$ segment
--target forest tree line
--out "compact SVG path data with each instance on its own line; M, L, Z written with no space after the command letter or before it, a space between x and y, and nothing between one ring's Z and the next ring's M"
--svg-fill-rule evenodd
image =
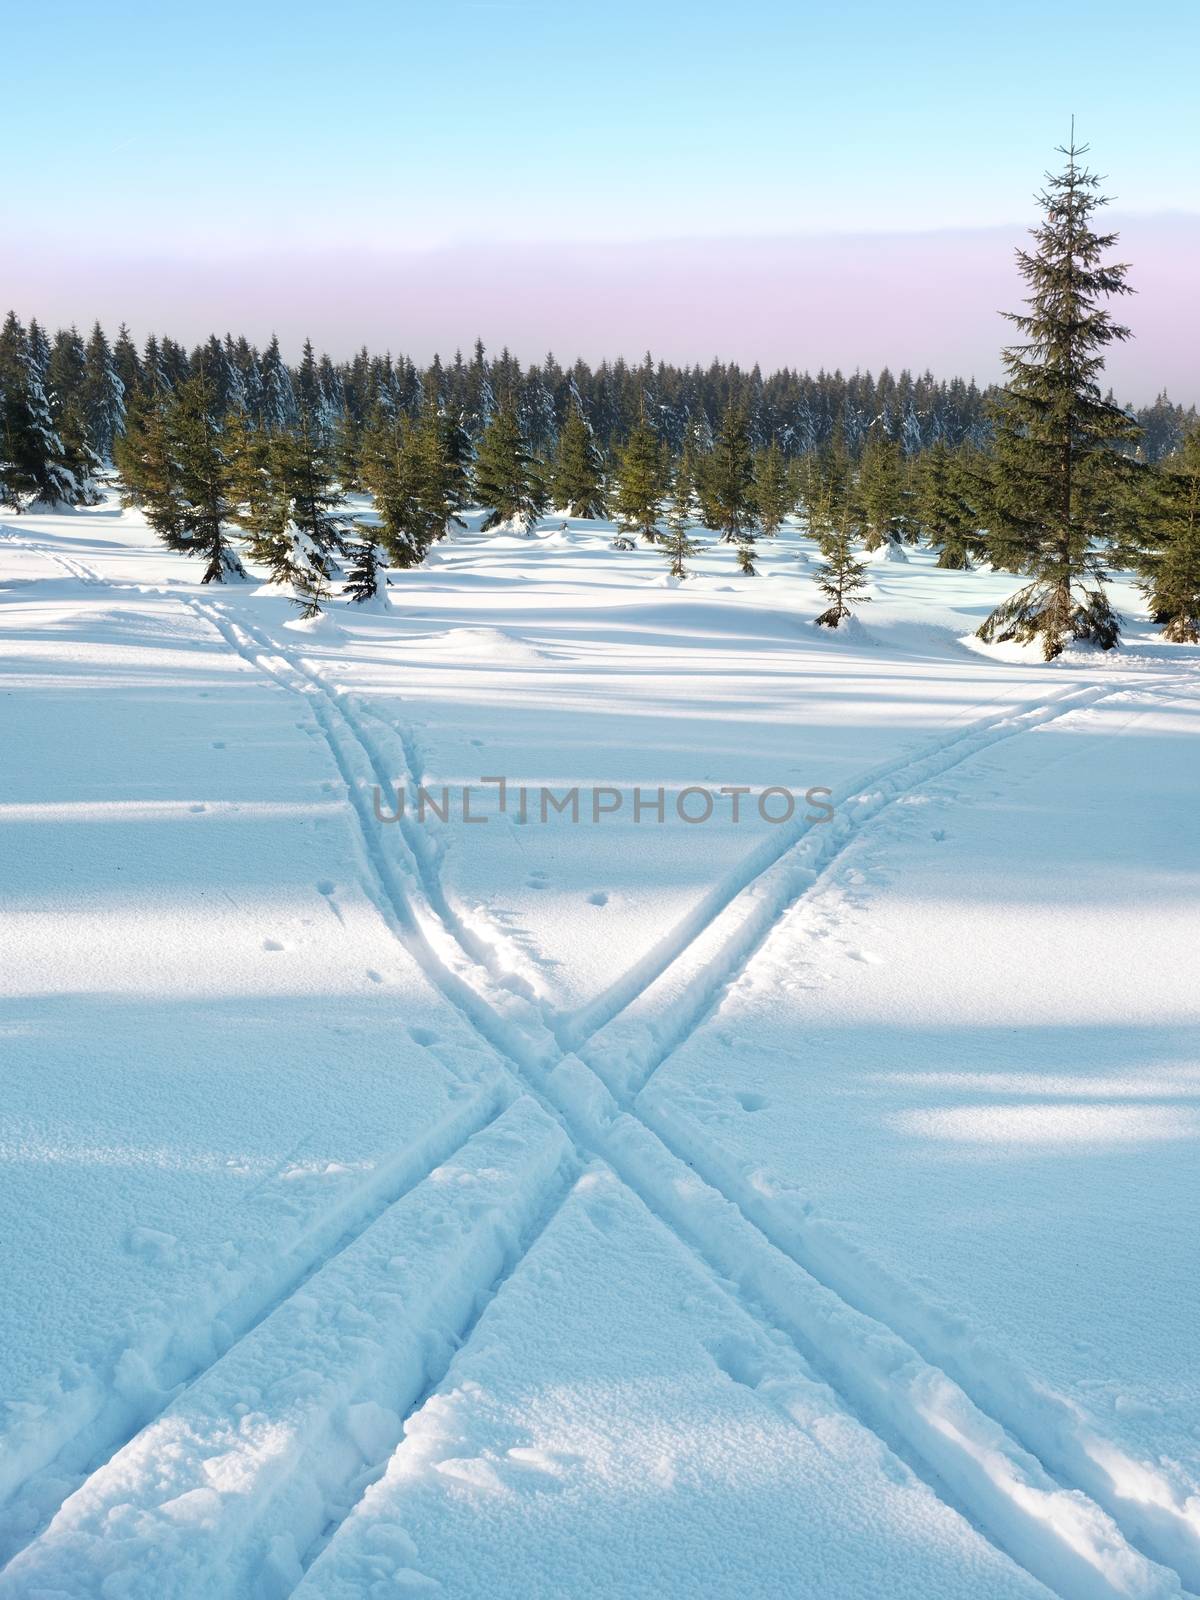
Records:
M0 503L17 510L34 503L96 504L102 475L115 464L126 504L138 506L171 549L203 556L206 583L242 575L242 552L292 589L307 615L319 610L338 578L357 601L382 592L382 567L414 567L470 505L486 508L483 526L528 532L548 511L617 521L618 537L656 543L682 578L701 526L735 546L741 571L753 575L756 546L799 512L825 558L817 580L832 604L817 620L838 627L866 586L858 551L925 542L938 551L938 566L962 569L980 563L1032 577L980 630L985 639L1040 639L1051 657L1072 637L1111 646L1119 630L1103 590L1106 563L1138 570L1156 618L1174 640L1200 640L1200 436L1196 414L1161 397L1138 413L1098 389L1105 346L1128 335L1100 304L1127 291L1124 268L1100 260L1116 236L1095 233L1090 218L1103 199L1071 147L1065 171L1049 179L1036 251L1017 255L1031 292L1015 322L1029 342L1005 351L1007 386L988 390L927 375L761 373L715 362L705 370L645 362L523 366L506 351L489 360L482 344L447 365L360 354L338 365L306 343L298 366L285 363L276 338L260 353L245 338L213 337L193 350L152 335L139 351L123 325L113 345L97 323L86 343L75 329L47 332L10 312L0 331ZM357 511L346 496L371 496Z

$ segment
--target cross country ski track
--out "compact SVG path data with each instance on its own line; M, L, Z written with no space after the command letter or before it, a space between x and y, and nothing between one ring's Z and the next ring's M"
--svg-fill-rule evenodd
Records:
M436 971L437 951L425 940L420 963L447 997L462 1008L464 979L471 992L464 1013L508 1063L520 1081L566 1127L582 1160L602 1158L713 1272L734 1284L757 1317L784 1328L810 1362L877 1433L1026 1568L1063 1594L1094 1594L1114 1536L1136 1569L1142 1560L1097 1504L1088 1509L1098 1520L1090 1532L1070 1514L1062 1527L1055 1521L1082 1492L1062 1469L1065 1491L1050 1479L1036 1451L1021 1447L1015 1434L1002 1440L1003 1468L963 1473L961 1455L987 1454L1004 1423L976 1407L936 1361L923 1358L883 1317L861 1311L815 1272L816 1252L802 1252L783 1226L764 1227L770 1204L761 1202L761 1219L748 1216L722 1182L668 1145L633 1097L662 1059L685 1042L770 932L868 822L887 806L987 747L1125 691L1125 685L1070 690L1054 700L1010 709L959 729L931 750L888 766L837 804L850 818L826 845L812 826L778 842L767 865L745 864L734 881L721 885L698 917L674 933L627 985L623 1004L609 995L592 1034L574 1025L579 1048L552 1050L547 1028L526 1003L514 1017L511 990L495 1006L495 965L475 962L473 943L459 943L453 967ZM394 778L353 697L333 691L313 667L241 620L233 621L204 606L216 628L252 664L308 698L345 778L356 771L386 791ZM667 1045L642 1064L643 1076L615 1096L588 1060L606 1058L602 1033L711 931L719 953L701 958L685 1017L673 1019ZM411 905L396 903L404 880L391 862L380 868L380 828L360 792L356 809L367 852L401 933L421 924ZM1187 1535L1165 1518L1127 1517L1138 1543L1186 1562ZM949 1450L923 1415L918 1390L934 1385L953 1409L964 1406L960 1438ZM445 901L430 849L412 849L408 883L434 887L426 917ZM891 1372L912 1368L913 1383L893 1411L877 1358L881 1332ZM972 1485L965 1502L947 1493L945 1479ZM815 837L823 843L801 862L791 862L798 848ZM786 862L766 893L754 893L768 872ZM407 778L415 783L410 744L404 740ZM781 1291L783 1282L796 1274L801 1295ZM1095 1541L1090 1554L1061 1550ZM1019 1530L1008 1520L1023 1499ZM390 828L408 843L415 829ZM848 1355L842 1345L849 1334L858 1351ZM732 912L733 927L717 927Z
M873 1264L853 1257L833 1236L807 1237L794 1216L677 1149L637 1096L658 1066L691 1035L783 917L881 810L982 750L1130 689L1128 685L1076 689L973 722L921 753L883 768L836 802L836 823L791 829L753 854L617 984L574 1016L553 1016L540 1006L528 981L446 902L433 849L417 827L380 827L367 790L392 784L383 749L353 697L333 691L310 664L216 602L162 590L204 619L246 663L305 699L352 801L368 892L392 931L438 989L493 1048L504 1069L493 1099L439 1162L450 1159L518 1111L537 1122L536 1150L555 1149L554 1177L516 1186L526 1205L499 1257L483 1249L465 1313L442 1318L449 1342L468 1337L480 1309L518 1266L565 1192L565 1175L602 1160L758 1322L782 1332L855 1417L905 1460L933 1491L1062 1600L1179 1594L1181 1576L1200 1589L1187 1515L1158 1484L1135 1506L1111 1488L1115 1451L1090 1434L1074 1441L1062 1403L1049 1396L1042 1416L1029 1415L1035 1382L958 1345L912 1296L898 1317L893 1284L876 1284ZM106 1459L0 1578L0 1593L22 1594L21 1573L83 1548L103 1563L103 1507L110 1464ZM221 1371L251 1339L286 1341L287 1323L303 1311L305 1290L295 1283L280 1290L223 1357L201 1372L111 1460L126 1465L155 1448L155 1428L208 1397L218 1426ZM301 1270L305 1286L370 1259L370 1237L436 1176L426 1162L383 1206L366 1213L350 1243L346 1227ZM275 1488L252 1496L254 1532L238 1534L248 1559L274 1559L269 1506L289 1503ZM447 1360L386 1410L408 1416L449 1365ZM347 1474L349 1489L382 1467L376 1458ZM413 749L397 732L412 780ZM94 573L73 562L80 581L101 582ZM322 1424L316 1412L307 1424L318 1441Z

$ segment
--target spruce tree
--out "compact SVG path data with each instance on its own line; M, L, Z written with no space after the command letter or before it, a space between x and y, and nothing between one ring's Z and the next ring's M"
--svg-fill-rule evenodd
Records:
M399 566L417 565L424 554L412 545L409 507L410 495L404 480L404 460L402 452L404 421L377 402L363 435L361 461L362 478L380 521L380 538L392 562Z
M45 331L35 318L30 318L28 333L29 356L36 373L44 388L52 350L51 343Z
M836 629L852 617L852 605L870 600L864 592L867 586L866 568L854 555L852 518L849 508L845 504L825 528L820 541L823 560L815 575L817 586L832 604L814 619L816 625Z
M91 447L102 462L112 463L114 440L123 426L125 411L125 394L124 385L117 373L114 357L100 323L96 321L85 351L85 368L83 386L83 415Z
M406 446L413 454L413 470L416 486L416 502L426 546L445 537L452 522L465 526L459 514L465 505L468 488L464 467L462 440L454 420L432 397L425 405L418 419L408 430Z
M858 476L858 497L866 527L865 543L868 550L874 550L889 542L900 542L906 530L905 515L906 508L903 463L898 445L882 431L872 430L863 453Z
M694 457L686 448L676 468L671 488L671 502L666 514L668 531L662 541L664 554L669 559L669 574L681 580L687 577L686 561L696 555L701 546L689 537L694 521L693 514L694 492Z
M765 449L756 453L754 459L753 496L758 510L759 526L764 534L773 535L778 531L784 520L794 510L798 496L790 464L774 439Z
M97 482L102 464L89 419L88 371L85 344L75 327L56 333L45 364L45 389L53 430L59 441L63 466L70 477L72 488L66 499L74 505L95 505L101 498Z
M380 539L393 566L404 568L420 565L432 542L444 528L444 519L439 529L429 503L429 466L426 452L412 419L377 408L364 438L363 475L380 519Z
M362 493L365 487L362 476L363 426L353 413L347 409L340 418L335 429L332 447L337 476L343 494Z
M859 524L851 464L839 431L830 442L819 450L810 451L802 462L800 474L800 498L808 534L819 542L831 532L839 519L844 517L849 530L856 531Z
M1107 346L1130 336L1100 303L1104 298L1129 293L1125 265L1102 262L1118 236L1094 231L1092 214L1107 201L1098 192L1100 179L1078 163L1088 147L1075 145L1073 133L1062 172L1047 175L1046 190L1037 197L1046 217L1032 233L1037 250L1017 252L1018 265L1030 289L1026 313L1006 314L1028 341L1003 352L1008 384L995 408L995 530L1015 544L1032 581L993 612L978 631L983 640L1040 641L1045 659L1054 659L1070 639L1089 640L1107 649L1119 642L1119 622L1107 599L1099 550L1121 491L1122 464L1114 446L1136 436L1136 427L1119 407L1101 395L1098 380Z
M462 410L458 405L439 402L435 393L429 402L436 414L440 439L441 473L448 524L452 522L461 528L467 527L461 513L472 504L473 493L472 470L473 453Z
M1176 643L1200 644L1200 427L1189 432L1179 450L1154 469L1145 499L1144 535L1145 546L1138 563L1154 622L1163 625L1165 638Z
M274 463L281 499L286 506L286 535L289 545L289 578L305 619L319 614L321 602L328 599L333 559L343 552L341 519L333 514L341 499L333 487L334 468L321 430L309 405L302 405L296 429L278 438Z
M757 508L754 496L754 463L745 414L741 408L731 402L726 408L712 449L701 463L703 499L711 526L722 533L723 539L743 546L753 543L753 526Z
M316 422L321 406L321 388L317 362L311 339L305 338L300 364L296 371L294 386L295 399L300 413L307 413L311 425Z
M166 413L166 428L172 457L174 498L162 526L156 524L151 510L146 515L170 549L200 556L206 563L200 582L208 584L247 576L229 533L236 508L229 491L229 465L219 426L213 412L215 396L208 378L201 372L181 383L169 402Z
M462 408L455 403L438 403L435 399L432 403L437 404L446 486L446 502L449 509L449 520L462 528L467 527L461 513L473 503L473 453Z
M647 422L643 404L637 421L624 447L618 455L614 504L618 526L625 533L638 533L649 542L656 542L659 537L657 525L665 489L665 478L662 454L657 438Z
M142 367L138 352L126 325L122 323L119 328L117 338L113 347L113 367L121 386L123 407L127 409L142 386L143 380Z
M561 430L550 478L550 495L553 505L572 517L601 520L606 514L603 461L590 426L577 403L571 403Z
M515 404L507 394L489 422L481 440L475 467L475 485L478 502L489 510L482 524L482 532L502 525L515 531L532 532L545 509L545 494L541 473L521 429Z
M136 394L126 413L124 431L115 442L115 463L119 476L120 497L124 506L141 510L152 528L163 538L182 536L182 507L177 468L170 436L167 395L143 390Z
M359 522L356 526L360 536L351 540L348 545L349 562L347 567L344 594L349 601L359 604L376 603L385 605L387 584L379 557L379 550L374 537L374 530Z
M299 418L292 377L283 361L277 336L273 335L263 356L260 369L259 422L271 432L282 432L294 426Z
M63 442L55 428L38 364L26 331L11 310L0 330L0 500L18 512L33 503L76 504L81 492L67 461Z
M963 497L960 487L961 477L953 454L943 440L937 439L918 459L916 481L916 511L919 528L931 546L939 551L937 566L945 569L968 570L972 565L972 556L977 544L976 525L970 505Z
M234 520L246 535L246 551L252 560L270 568L273 581L286 582L288 502L283 490L280 458L284 440L253 425L243 412L234 412L225 418L223 441L228 464L228 482Z

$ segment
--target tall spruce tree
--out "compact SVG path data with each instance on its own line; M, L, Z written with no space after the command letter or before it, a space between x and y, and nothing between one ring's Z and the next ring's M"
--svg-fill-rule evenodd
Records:
M772 439L771 444L754 455L753 495L758 511L759 527L764 534L773 535L778 531L784 520L795 508L798 496L790 464L776 442Z
M124 506L141 510L152 528L163 538L182 534L182 510L177 468L168 424L168 398L165 393L142 390L135 395L126 412L124 430L115 443L115 463L119 476L120 497Z
M236 411L226 416L223 437L228 466L228 483L233 519L246 536L246 552L252 561L268 568L272 583L291 582L291 541L288 530L290 503L284 487L283 459L287 440L253 425L244 412Z
M507 392L484 431L475 465L475 487L479 503L488 509L481 530L487 531L498 526L521 532L532 532L545 509L545 491L541 472L521 428L516 405Z
M851 490L852 467L840 433L830 443L819 449L808 452L802 460L799 473L800 501L809 535L819 541L832 526L835 518L852 497Z
M591 428L578 404L573 402L569 406L559 437L550 478L549 492L552 504L573 518L603 519L607 511L604 487L604 465Z
M45 362L45 391L54 432L60 443L62 461L73 486L68 500L75 505L94 505L101 499L97 481L102 462L89 423L88 371L85 345L76 328L57 331Z
M0 501L16 511L25 510L31 503L76 504L80 497L80 487L69 467L63 442L55 428L40 369L41 363L35 355L29 336L14 312L9 312L0 331Z
M1145 546L1138 563L1152 616L1164 629L1164 638L1176 643L1200 644L1200 426L1187 435L1179 450L1155 468L1144 501L1143 527Z
M468 490L461 437L454 418L431 397L424 405L419 417L408 430L407 447L413 454L417 505L423 526L426 545L445 537L452 522L465 527L460 513L466 504Z
M246 574L230 534L235 508L229 489L229 464L218 421L214 414L215 394L211 384L202 371L182 382L168 404L166 419L174 472L175 500L165 524L156 529L170 548L199 556L206 562L200 581L205 584L244 578Z
M757 509L754 494L754 463L746 417L742 408L731 402L725 409L712 450L701 461L703 500L711 527L721 532L723 539L743 546L753 543L753 527Z
M335 426L332 447L337 476L343 494L361 493L365 487L362 476L363 424L353 412L348 410L342 413Z
M281 437L275 464L282 497L287 507L287 536L290 542L290 577L296 601L306 619L315 616L330 593L329 582L335 557L344 553L342 535L345 524L334 513L341 497L333 485L334 469L324 432L311 405L302 403L296 428Z
M441 475L448 522L466 528L462 513L472 502L472 449L462 410L458 405L443 403L437 399L437 391L433 388L429 404L436 413L440 439Z
M637 533L650 543L656 542L659 536L657 524L666 487L663 456L658 439L646 420L644 402L639 411L638 419L618 457L613 501L618 525L623 533Z
M114 440L123 426L125 410L125 392L124 385L117 372L113 355L101 325L96 321L85 350L85 368L83 382L83 416L90 444L101 462L112 463Z
M970 505L962 493L961 476L954 454L942 439L937 439L919 458L916 477L916 515L919 528L931 546L938 550L937 566L946 569L966 570L971 568L973 555L977 546L977 527Z
M292 377L283 361L277 336L273 335L260 364L259 393L259 422L271 432L281 432L294 427L299 417Z
M445 499L440 454L433 448L437 439L427 420L423 424L378 407L364 438L363 475L380 519L380 540L393 566L404 568L419 565L433 542L444 534L449 513Z
M379 522L379 538L394 565L404 567L418 565L426 549L414 525L414 505L416 494L411 467L411 459L404 449L408 423L385 406L376 404L363 435L361 458L362 480L372 499Z
M889 542L900 542L906 530L906 502L903 464L899 445L880 429L875 427L869 434L860 465L858 481L858 498L866 528L865 541L867 550L874 550Z
M121 385L123 408L127 409L142 386L143 378L141 361L136 347L126 325L122 323L119 327L112 354L115 373ZM119 426L116 431L121 431Z
M1046 176L1046 188L1038 197L1045 219L1031 233L1037 249L1017 252L1019 268L1029 287L1026 312L1005 314L1027 339L1002 353L1009 382L995 406L995 531L1015 545L1032 581L991 613L979 630L982 640L1040 641L1045 660L1054 659L1071 639L1092 641L1106 650L1119 642L1119 622L1106 597L1101 553L1121 491L1124 464L1114 446L1137 436L1136 424L1115 404L1102 396L1098 381L1108 346L1130 335L1100 303L1108 297L1129 293L1126 265L1103 262L1118 236L1094 231L1092 216L1107 200L1098 193L1100 179L1079 164L1088 147L1075 145L1073 132L1062 171Z

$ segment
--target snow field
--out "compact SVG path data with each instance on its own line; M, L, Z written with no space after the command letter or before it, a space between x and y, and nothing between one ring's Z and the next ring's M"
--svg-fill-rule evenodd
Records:
M13 604L65 605L76 638L61 659L45 652L47 609L14 655L25 691L61 677L54 715L71 727L84 680L121 689L127 747L170 751L166 786L108 766L103 798L64 764L52 800L39 776L0 813L16 829L127 838L144 871L127 925L136 939L158 882L177 901L134 961L109 961L89 989L72 920L76 886L48 856L27 877L66 953L44 942L10 985L14 998L79 994L111 1051L111 996L147 970L188 994L177 927L204 955L195 989L209 1009L242 992L233 1069L266 1083L262 1037L246 1049L246 1005L271 1022L270 1069L306 1118L329 1101L290 1059L321 1013L362 1021L361 985L330 977L383 941L366 983L400 1049L405 1074L386 1089L406 1100L412 1064L431 1054L447 1077L428 1086L429 1111L458 1164L515 1118L521 1129L490 1176L510 1197L455 1227L444 1303L416 1285L403 1313L441 1355L397 1354L377 1242L442 1202L431 1149L384 1195L377 1144L312 1201L308 1283L277 1283L252 1317L224 1325L167 1229L140 1240L215 1346L191 1361L192 1387L121 1410L128 1445L90 1424L74 1435L76 1472L57 1479L58 1518L34 1538L57 1499L51 1475L23 1461L9 1593L57 1592L135 1594L144 1567L166 1594L477 1592L481 1570L516 1595L599 1585L600 1594L695 1592L687 1551L705 1550L708 1592L867 1593L1164 1596L1195 1586L1188 1467L1155 1456L1156 1417L1093 1416L1048 1344L1023 1346L954 1242L992 1241L981 1205L1011 1223L1011 1270L1054 1258L976 1167L921 1155L939 1202L921 1213L922 1236L951 1288L940 1296L889 1233L865 1172L897 1174L910 1131L962 1127L961 1104L856 1121L829 1084L820 1120L804 1116L822 1078L805 1044L846 967L876 972L875 940L853 932L876 884L861 855L904 849L910 819L951 785L968 806L1017 753L1038 752L1039 806L985 871L1038 862L1043 829L1079 809L1078 791L1055 792L1080 729L1166 716L1168 761L1142 772L1168 821L1181 815L1168 764L1190 750L1187 653L1137 641L1117 660L1071 659L1051 672L956 642L1003 575L931 573L924 555L875 571L878 611L854 638L814 639L797 619L812 588L781 538L760 581L723 582L718 563L666 599L645 550L618 557L586 526L540 540L454 540L413 581L397 614L290 626L275 594L196 592L124 516L100 556L87 543L88 518L25 519L0 556L21 560ZM338 866L314 886L327 916L259 942L269 968L312 947L285 984L247 975L206 927L173 851L144 849L148 822L175 831L198 781L134 667L180 639L214 677L222 714L243 707L262 781L258 837L197 866L196 883L254 882L223 927L235 935L266 895L284 906L313 795L334 796L318 854ZM830 781L839 803L834 824L751 830L614 830L381 826L371 810L374 788L504 770L519 778L621 782L779 781L779 755L807 744L790 782ZM959 922L933 925L921 948L969 952L990 926L969 886L993 845L985 835L955 867ZM941 954L924 964L917 994L937 1070L939 1027L973 982ZM1130 1123L1133 1150L1193 1137L1182 1106ZM802 1182L830 1132L833 1215L812 1208ZM112 847L97 852L93 945L113 923ZM1130 904L1170 873L1126 848ZM356 1036L335 1088L353 1124L363 1039ZM238 825L241 797L203 802L209 834ZM315 1227L346 1195L370 1193L352 1228ZM1000 966L1037 925L1015 901ZM1142 940L1137 957L1178 1000L1161 948ZM842 966L810 971L822 917ZM93 1355L83 1366L93 1396L112 1391L112 1367ZM532 1244L567 1176L582 1162L587 1175ZM261 1422L238 1416L244 1386L268 1395ZM102 1325L121 1302L79 1282ZM1101 1371L1117 1349L1101 1329L1088 1361ZM344 1297L375 1307L360 1341ZM152 694L179 683L181 661L164 661ZM73 1339L45 1324L41 1361ZM268 799L280 761L298 792ZM65 1056L35 1033L29 1063ZM278 1208L270 1223L286 1241L298 1217ZM182 1009L174 1031L212 1043ZM381 1483L364 1491L412 1414ZM38 549L60 579L31 577ZM1078 962L1077 993L1101 995ZM144 1002L129 1035L147 1039Z

